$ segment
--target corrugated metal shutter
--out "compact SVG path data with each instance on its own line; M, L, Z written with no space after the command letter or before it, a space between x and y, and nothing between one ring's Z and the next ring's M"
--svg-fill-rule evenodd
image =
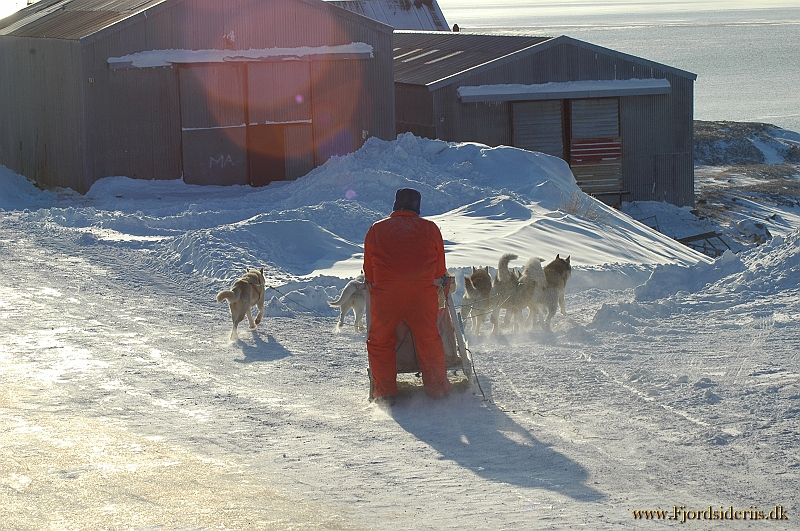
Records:
M596 195L617 194L623 191L622 166L622 143L619 133L619 98L571 100L571 112L570 165L578 185L584 192Z
M205 65L179 69L181 109L183 167L184 181L191 184L212 184L217 185L244 184L248 183L243 77L238 67L231 65Z
M563 158L564 154L562 122L562 100L545 100L539 101L514 103L512 108L513 122L513 146L532 151L536 151Z
M615 98L571 100L572 139L590 139L619 137L619 100Z

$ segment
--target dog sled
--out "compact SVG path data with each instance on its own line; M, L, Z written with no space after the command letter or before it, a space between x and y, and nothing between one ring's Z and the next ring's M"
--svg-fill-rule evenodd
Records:
M436 283L440 288L440 295L444 294L444 304L440 303L437 325L444 349L447 371L455 373L462 370L467 386L474 389L474 373L472 360L465 337L461 315L456 310L452 298L451 290L454 286L454 279L448 276L445 280L437 279ZM396 328L397 343L395 347L396 355L397 374L420 374L421 370L417 360L415 343L410 328L403 320ZM369 400L373 401L374 383L371 370L368 368L369 382ZM369 290L366 290L366 312L367 330L369 330L370 318Z

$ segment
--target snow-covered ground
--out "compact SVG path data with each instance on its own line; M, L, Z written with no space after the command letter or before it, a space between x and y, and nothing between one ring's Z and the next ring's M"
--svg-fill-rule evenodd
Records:
M800 212L795 201L736 190L737 178L763 179L731 165L702 166L698 173L698 192L726 182L713 201L727 200L719 215L701 220L687 210L656 203L626 203L620 213L580 193L563 160L514 149L429 141L406 135L391 143L372 139L359 152L327 163L301 179L264 188L188 186L175 181L100 180L85 197L66 191L42 191L0 166L0 461L0 529L648 529L681 523L696 529L797 529L800 516L798 437L800 433ZM501 253L517 252L516 267L532 256L570 255L574 270L567 292L567 316L556 315L551 333L536 329L498 335L467 333L479 386L461 389L440 402L427 399L414 375L402 375L399 404L388 410L369 404L365 336L348 325L336 331L337 312L326 305L360 268L362 238L371 223L389 213L395 189L409 185L423 192L422 212L442 227L450 269L458 278L457 304L463 291L462 276L473 266L496 266ZM268 317L252 332L240 325L241 341L229 342L230 316L214 298L248 267L264 265L268 278ZM672 240L717 230L735 251L714 260ZM757 247L743 234L749 223L763 225L772 238ZM800 144L797 133L776 132L762 146ZM783 164L789 151L780 148L764 164Z

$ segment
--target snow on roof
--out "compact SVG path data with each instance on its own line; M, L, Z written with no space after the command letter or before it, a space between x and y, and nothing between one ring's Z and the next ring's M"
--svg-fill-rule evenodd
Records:
M457 92L462 102L513 101L559 99L593 97L629 96L642 95L665 94L670 93L671 87L669 81L665 79L631 79L627 80L596 80L561 82L552 82L541 84L506 84L471 86L458 87Z
M435 0L418 1L406 0L331 0L330 3L347 10L387 24L396 29L415 30L451 31L441 10Z
M334 59L365 59L373 57L373 47L367 43L357 42L343 45L325 46L305 46L290 48L275 48L240 50L226 50L210 49L196 50L174 49L144 51L119 57L110 57L107 61L111 68L146 68L170 66L174 63L186 64L191 63L214 63L244 61L261 61L265 60L282 61L293 60Z

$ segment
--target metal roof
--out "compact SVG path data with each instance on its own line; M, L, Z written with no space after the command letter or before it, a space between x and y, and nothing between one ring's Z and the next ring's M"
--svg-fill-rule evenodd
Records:
M414 30L451 31L436 0L325 0L330 3L347 10L387 24L398 30Z
M169 0L41 0L0 21L0 35L77 40L89 35L138 13Z
M528 54L534 54L560 44L570 44L598 53L623 59L694 80L698 76L690 72L565 36L549 37L487 35L453 32L429 32L395 31L393 35L395 82L427 86L431 91L456 81L461 74L470 75L486 69L492 69L508 60Z
M97 33L106 28L157 6L161 9L185 0L41 0L5 18L0 20L0 36L8 36L78 40ZM385 24L373 19L367 20L346 10L338 9L334 4L318 0L296 0L305 3L326 7L339 16L358 18L362 25L368 24L389 29Z
M420 85L430 85L436 82L524 50L552 39L551 37L484 35L454 32L411 32L395 31L393 38L395 82Z

